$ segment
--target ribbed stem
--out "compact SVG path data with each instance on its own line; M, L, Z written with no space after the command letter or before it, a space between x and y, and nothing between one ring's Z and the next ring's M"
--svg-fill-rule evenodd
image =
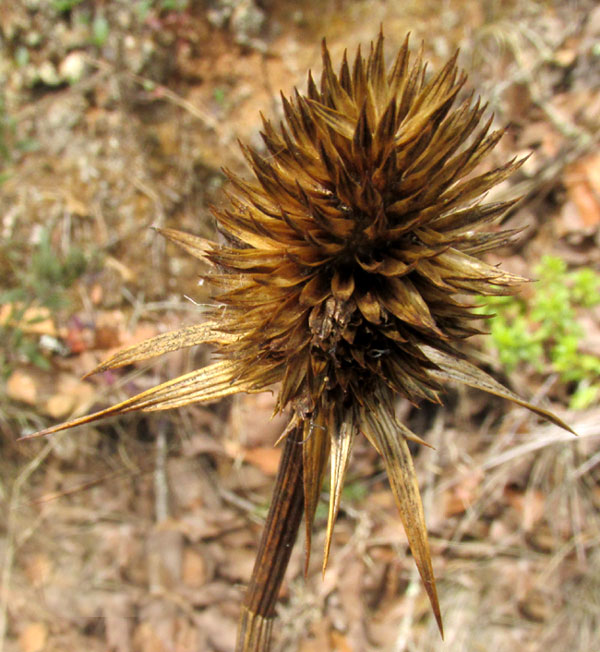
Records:
M296 428L286 438L270 507L250 582L245 597L239 622L236 652L268 652L270 645L270 640L276 602L302 518L304 506L302 446L302 428Z

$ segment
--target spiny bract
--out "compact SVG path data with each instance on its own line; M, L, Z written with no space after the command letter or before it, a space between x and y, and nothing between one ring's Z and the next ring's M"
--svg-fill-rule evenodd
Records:
M481 261L479 255L508 241L512 232L477 232L475 228L500 218L513 203L482 203L482 194L509 176L521 163L513 160L494 170L476 174L480 162L501 138L502 130L489 133L491 119L480 125L485 107L471 95L455 106L466 77L457 71L456 55L430 80L420 54L411 66L407 37L390 70L386 71L381 34L365 60L359 50L351 67L345 54L337 76L324 43L320 87L309 73L307 94L282 99L286 121L277 129L263 119L264 155L248 147L243 148L255 178L250 182L228 173L233 188L229 207L213 211L227 244L219 245L171 229L162 232L208 264L207 278L217 289L207 322L161 336L122 352L98 367L97 372L201 342L214 342L221 358L211 365L164 384L106 410L42 431L48 433L110 415L136 410L162 410L244 391L255 393L279 383L277 410L290 409L290 427L303 429L304 491L308 543L328 457L332 466L326 560L353 439L361 431L383 457L409 542L440 627L441 621L421 502L407 441L422 441L394 417L394 397L438 402L443 380L457 380L515 401L564 426L556 417L523 401L467 361L454 349L455 342L478 332L472 323L476 316L464 297L505 293L524 280Z

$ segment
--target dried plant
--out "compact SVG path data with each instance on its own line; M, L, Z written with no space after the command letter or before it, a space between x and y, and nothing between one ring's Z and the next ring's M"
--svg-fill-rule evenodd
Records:
M278 386L277 410L289 413L289 424L282 436L285 446L271 510L244 609L238 644L238 650L267 650L274 604L301 518L305 514L308 555L312 525L328 460L331 480L324 565L327 561L347 466L355 437L361 432L382 456L408 541L441 631L442 625L421 500L408 442L426 443L394 417L395 397L439 403L444 381L458 381L523 405L568 430L556 416L519 398L464 358L456 344L479 331L474 325L473 296L510 294L523 279L480 260L483 253L507 243L515 232L476 230L501 218L514 202L484 203L484 193L514 172L522 162L515 159L491 171L478 172L480 163L501 138L503 130L490 132L491 118L481 125L485 107L471 95L456 102L467 78L456 69L457 54L437 74L428 79L421 53L411 65L407 37L389 72L385 69L382 34L365 59L359 49L351 66L345 56L336 76L325 43L320 87L309 73L307 94L282 98L286 121L277 129L263 117L263 138L268 154L242 147L255 178L250 182L228 173L232 188L229 207L213 210L226 244L213 243L169 228L160 231L206 264L205 278L217 289L206 322L159 336L118 353L94 371L112 369L176 349L206 342L216 345L219 358L215 362L102 411L46 429L45 434L126 412L162 410L242 392L259 392Z

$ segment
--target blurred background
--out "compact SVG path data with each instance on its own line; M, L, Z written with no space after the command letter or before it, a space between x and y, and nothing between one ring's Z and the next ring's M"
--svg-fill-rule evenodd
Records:
M139 415L19 444L16 438L52 423L102 407L206 363L211 351L202 347L82 381L80 377L117 348L201 318L208 291L198 283L197 262L161 239L150 227L167 225L212 238L215 226L208 207L225 202L223 166L245 174L237 139L261 148L259 111L276 121L281 118L279 91L304 90L309 67L319 75L321 40L325 35L336 67L345 49L367 48L383 24L389 61L410 30L413 51L422 44L433 71L460 47L459 63L469 74L468 86L487 100L495 125L509 128L487 164L501 164L514 155L531 155L518 173L492 196L523 195L524 201L506 218L504 227L525 229L518 243L489 257L509 270L537 279L516 298L482 302L482 313L494 313L490 336L473 341L482 366L518 392L554 410L580 434L577 439L503 401L465 388L450 391L445 407L397 405L402 419L436 448L415 450L446 631L441 643L378 457L364 441L357 442L325 577L319 572L327 508L318 512L309 577L303 578L303 540L295 546L280 606L275 649L283 652L600 650L600 7L593 1L482 0L422 1L313 0L15 0L0 6L0 651L225 652L232 650L244 583L248 581L280 454L272 445L283 427L268 393L156 415Z

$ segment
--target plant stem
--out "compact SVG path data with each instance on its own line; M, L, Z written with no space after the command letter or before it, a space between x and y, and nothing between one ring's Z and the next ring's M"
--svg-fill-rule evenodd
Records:
M270 641L276 602L302 518L304 506L302 446L302 428L295 428L286 438L280 463L272 500L253 570L244 601L238 629L236 652L267 652L270 647Z

